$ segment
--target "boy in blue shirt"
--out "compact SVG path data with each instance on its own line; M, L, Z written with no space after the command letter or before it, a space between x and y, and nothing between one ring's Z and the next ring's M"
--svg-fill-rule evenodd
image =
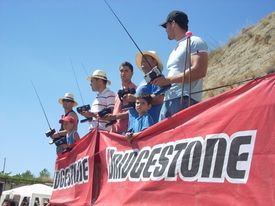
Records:
M66 136L67 144L63 144L60 146L64 149L68 148L71 144L73 144L80 139L78 132L75 130L74 129L75 123L75 119L71 116L66 116L66 117L60 120L59 119L59 123L63 125L63 127L67 132Z
M131 142L140 132L153 125L154 124L153 120L151 116L148 112L152 105L152 98L150 94L144 93L139 93L136 99L135 108L138 113L139 116L137 117L133 123L132 127L125 135L126 139L131 143Z

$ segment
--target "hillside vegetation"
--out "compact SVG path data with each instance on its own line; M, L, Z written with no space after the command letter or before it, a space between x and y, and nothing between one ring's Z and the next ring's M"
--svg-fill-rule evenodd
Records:
M225 85L231 85L226 87L211 90L203 92L203 98L204 100L229 90L240 85L249 82L244 80L252 79L275 72L275 33L274 35L275 27L275 12L273 12L255 25L249 28L243 28L240 34L230 38L227 44L214 50L209 53L209 62L207 75L204 80L204 89L216 88ZM238 82L243 82L235 85Z

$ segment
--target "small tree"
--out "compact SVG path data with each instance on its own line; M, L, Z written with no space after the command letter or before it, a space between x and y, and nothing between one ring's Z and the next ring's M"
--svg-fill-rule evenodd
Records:
M51 174L45 167L39 174L39 178L43 179L47 178L46 179L50 178Z
M34 179L35 177L28 169L26 172L21 174L21 177L25 178Z

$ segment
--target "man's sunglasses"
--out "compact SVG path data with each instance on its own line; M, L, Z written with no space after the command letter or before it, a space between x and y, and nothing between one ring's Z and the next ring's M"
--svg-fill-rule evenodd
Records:
M62 102L74 102L74 101L66 99L63 99Z

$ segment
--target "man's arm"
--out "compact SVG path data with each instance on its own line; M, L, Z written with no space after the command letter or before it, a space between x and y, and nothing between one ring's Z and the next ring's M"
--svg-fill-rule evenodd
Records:
M108 114L103 118L109 121L112 121L118 119L127 119L128 117L128 110L127 112L115 114Z
M153 97L152 104L153 105L155 105L162 104L164 99L164 95L161 95L157 96L153 94L151 94L152 99ZM132 94L127 94L123 96L123 99L128 102L135 102L136 100L136 96Z
M67 132L67 130L64 130L56 132L50 137L53 139L54 139L58 138L62 136L66 136Z
M73 117L75 121L74 128L73 128L76 132L78 128L78 117L76 113L75 112L71 112L68 114L68 116L72 116Z
M81 114L83 116L86 118L89 118L96 117L97 113L88 111L82 111Z
M164 95L162 95L156 96L155 94L151 94L152 100L152 105L155 105L162 104L164 100Z

